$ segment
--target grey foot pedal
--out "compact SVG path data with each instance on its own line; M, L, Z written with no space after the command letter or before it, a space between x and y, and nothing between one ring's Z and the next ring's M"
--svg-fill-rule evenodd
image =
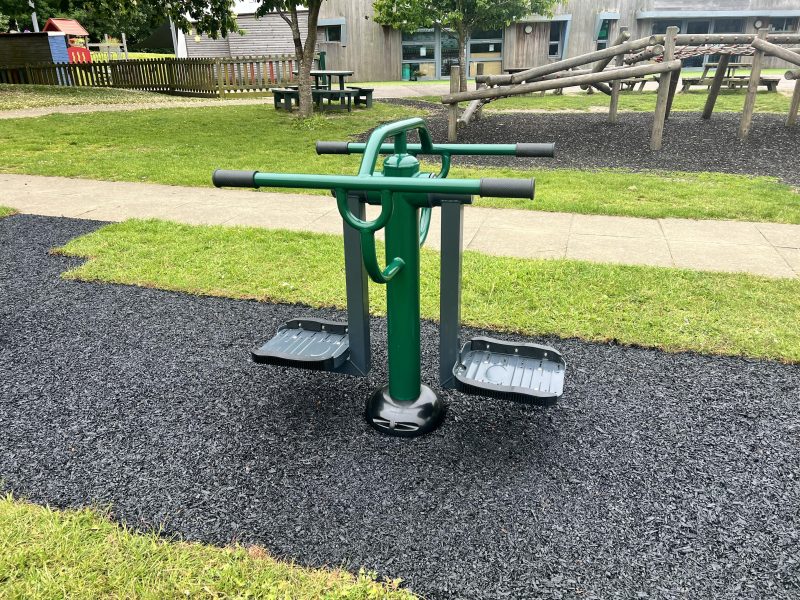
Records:
M349 344L347 324L319 319L310 318L291 320L281 326L273 338L250 352L255 363L269 364L327 371L334 371L343 365L349 357Z
M566 363L561 354L552 347L528 343L516 343L485 337L477 337L463 345L453 371L457 389L466 393L522 401L545 406L554 405L563 392Z

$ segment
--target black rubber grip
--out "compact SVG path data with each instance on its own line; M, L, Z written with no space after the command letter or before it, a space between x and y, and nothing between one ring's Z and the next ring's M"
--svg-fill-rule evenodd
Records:
M516 146L516 157L540 157L553 158L555 155L555 143L518 143Z
M316 151L318 155L327 154L349 154L348 146L348 142L332 141L316 141Z
M481 197L520 198L534 199L535 191L535 181L532 179L505 179L485 178L480 180L480 187L479 192Z
M213 184L217 187L241 187L252 188L256 187L254 183L254 177L257 171L231 170L218 169L213 172L212 179Z

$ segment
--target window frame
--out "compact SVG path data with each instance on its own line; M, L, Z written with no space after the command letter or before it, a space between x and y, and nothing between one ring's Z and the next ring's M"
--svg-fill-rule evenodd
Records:
M347 46L348 38L347 39L348 32L345 18L340 17L319 19L317 24L318 42L325 44L337 44L341 46ZM332 40L328 39L328 31L335 28L339 30L339 40Z
M566 34L567 24L567 20L552 20L549 22L550 26L548 36L548 58L552 60L562 60L564 55L564 45ZM552 34L554 25L559 28L559 33L557 42L552 40ZM550 51L555 43L557 47L557 52L555 55Z
M785 17L773 17L769 19L769 24L768 26L770 33L796 33L800 27L800 17L787 16ZM783 24L783 28L781 29L774 28L773 21L780 20ZM792 24L792 28L786 28L786 23Z

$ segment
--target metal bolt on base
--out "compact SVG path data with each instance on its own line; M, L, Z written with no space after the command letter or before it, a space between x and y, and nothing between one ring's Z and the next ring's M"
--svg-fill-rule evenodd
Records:
M366 402L365 416L369 424L382 433L400 437L414 437L426 434L434 430L442 423L445 413L445 406L442 399L430 388L422 383L419 397L412 401L396 401L390 396L388 384L376 390Z

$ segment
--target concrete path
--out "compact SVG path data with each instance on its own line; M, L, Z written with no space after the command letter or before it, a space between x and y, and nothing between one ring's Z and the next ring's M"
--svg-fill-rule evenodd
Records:
M132 111L171 108L192 108L214 106L249 105L272 103L272 97L260 97L256 98L232 99L223 101L218 99L180 99L155 102L147 102L119 104L67 105L50 106L0 111L0 119L32 118L53 114L72 114L102 112Z
M797 277L800 273L800 225L675 219L645 219L503 209L467 207L465 211L464 242L467 249L495 255L529 258L567 258L609 263L654 265L712 271L745 272L776 277ZM244 190L227 190L121 182L110 182L54 177L0 174L0 204L13 207L24 213L110 221L119 221L131 218L158 218L194 224L246 225L339 234L342 230L342 222L332 198L320 195L267 193ZM428 247L439 248L439 211L435 211Z

